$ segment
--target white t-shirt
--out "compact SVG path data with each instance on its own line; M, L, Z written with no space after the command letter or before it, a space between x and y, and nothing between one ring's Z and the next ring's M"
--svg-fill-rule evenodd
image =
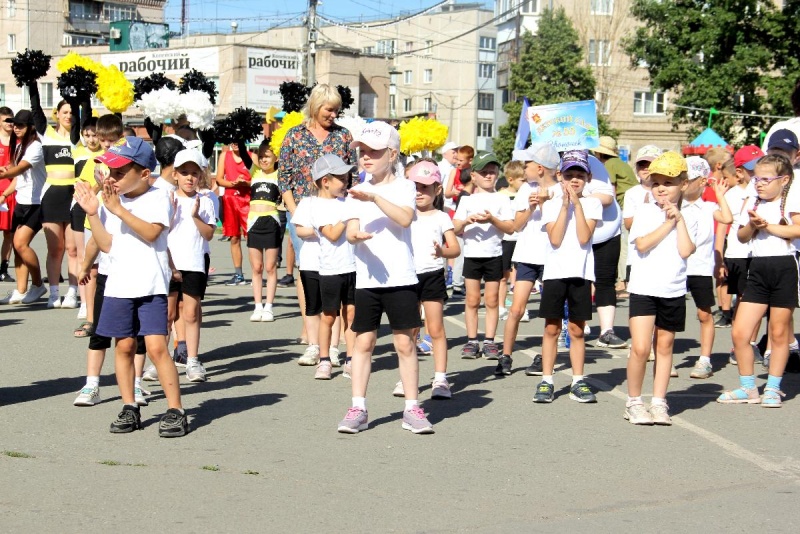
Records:
M403 227L393 221L373 202L365 202L348 197L346 204L347 214L350 219L358 219L361 231L372 234L372 238L355 244L356 268L356 288L383 288L416 285L417 279L412 252L411 229ZM375 185L367 180L352 189L373 193L398 206L416 209L416 187L414 183L401 177L395 177L391 182Z
M593 176L592 180L586 184L582 195L588 197L594 194L601 194L610 196L613 199L610 205L602 207L602 224L598 224L591 240L595 245L603 243L621 234L622 213L619 204L617 203L613 186L607 182L597 179Z
M450 162L443 158L438 164L438 165L442 179L442 191L446 191L449 184L449 176L454 167ZM444 202L443 202L445 210L455 210L455 203L453 199L444 196Z
M168 198L162 193L151 187L147 192L133 199L121 196L122 207L145 222L162 224L164 228L154 242L148 243L119 218L108 211L105 206L100 208L100 218L106 229L112 236L112 244L108 254L109 262L109 272L104 296L119 298L135 298L154 295L167 295L169 281L171 277L168 254L168 236L171 214L171 208Z
M553 203L560 203L563 191L559 183L549 187L550 199L530 213L527 223L519 233L517 244L511 261L535 265L545 265L548 238L546 232L542 232L542 212L543 206ZM527 210L529 206L529 198L532 193L538 191L539 187L537 182L526 182L519 189L513 203L514 213Z
M443 236L446 231L455 229L451 220L445 212L435 209L424 213L416 212L411 227L413 254L416 273L419 274L444 270L444 258L434 258L434 242L444 247L444 241Z
M320 255L320 241L318 235L314 235L303 239L303 245L300 249L298 257L298 269L304 271L318 272L320 267L319 261ZM319 199L315 197L305 197L298 204L292 217L292 223L298 226L309 228L313 228L312 215Z
M567 227L561 245L556 249L547 237L547 253L542 280L574 278L580 278L591 281L595 280L593 251L591 238L585 245L581 245L578 238L574 213L574 207L571 203L568 207ZM597 228L602 224L602 205L599 199L592 197L580 197L580 201L586 220L597 220ZM556 221L562 209L563 202L548 201L543 205L542 224L542 232L547 236L546 224Z
M502 238L505 233L489 222L468 224L464 229L462 235L464 242L464 258L490 258L502 256ZM482 192L462 197L454 216L454 220L464 221L473 215L488 212L501 221L513 220L514 214L509 196L496 192Z
M787 197L787 206L793 206L797 207L800 206L800 169L795 165L793 172L793 179L791 183ZM793 244L796 250L800 250L800 238L793 240ZM787 218L790 218L789 212L787 209L786 214ZM798 118L799 122L800 118Z
M718 204L699 199L692 203L684 202L681 209L682 215L688 219L694 219L696 226L695 251L687 260L687 276L714 276L714 233L715 227L714 214L719 208Z
M205 272L205 262L204 257L207 240L202 237L193 219L192 214L196 200L199 196L200 202L198 217L205 223L211 225L215 224L215 217L211 200L206 196L198 193L195 197L185 197L175 194L176 206L168 236L168 244L174 266L181 271Z
M327 199L317 198L314 204L314 209L312 215L312 224L319 237L320 248L319 261L319 275L332 275L350 273L356 270L354 251L354 246L347 241L345 230L334 243L321 234L320 230L323 226L335 224L342 221L346 221L345 210L345 199Z
M748 201L757 197L757 193L752 185L748 185L744 188L736 186L728 190L725 194L725 198L731 210L735 222L730 226L726 241L724 257L734 259L744 259L750 257L751 249L750 243L741 243L737 237L738 221L739 216L743 213L747 215L745 207ZM749 223L749 216L747 220Z
M652 196L649 190L645 188L640 184L627 190L624 194L624 206L622 211L623 223L625 219L632 218L638 207L645 203L652 202ZM626 265L632 265L633 259L636 254L635 245L630 241L622 246L628 246L628 251Z
M759 230L750 241L752 257L763 257L793 255L796 249L792 243L763 230ZM760 203L754 211L770 224L778 224L781 219L780 206L781 202L779 198L773 201ZM748 210L753 210L756 202L756 198L752 198L747 201L745 208L737 217L731 232L733 234L742 226L749 224L749 217ZM783 212L790 223L788 199ZM793 211L797 212L796 205Z
M211 200L214 210L214 222L211 223L216 225L216 222L219 218L219 198L217 194L212 191L208 189L198 190L198 193L209 198ZM209 241L204 240L203 245L204 249L204 253L210 255L210 246Z
M507 234L503 233L502 240L503 241L517 242L519 237L519 233L515 231L511 234ZM516 196L516 192L511 195L507 192L498 192L505 195L509 197L509 201L512 207L512 221L515 214L515 210L513 209L514 203Z
M640 253L635 246L635 240L652 232L665 222L667 216L656 203L646 203L639 206L635 213L629 236L630 242L634 244L632 265L628 291L633 294L667 298L679 297L686 294L686 273L687 261L680 257L678 250L677 227L673 227L663 240L646 253ZM690 239L694 242L697 229L695 221L684 218Z
M16 203L24 205L39 205L43 194L43 190L46 179L46 173L41 141L36 140L28 145L20 161L26 161L31 164L31 167L17 177L16 188Z
M155 181L153 182L152 187L157 189L162 190L168 193L173 192L177 190L177 185L174 185L166 180L161 176L159 175Z

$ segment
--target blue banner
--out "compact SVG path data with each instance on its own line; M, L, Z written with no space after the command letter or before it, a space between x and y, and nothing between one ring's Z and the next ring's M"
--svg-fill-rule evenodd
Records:
M597 122L596 105L594 100L580 101L529 107L527 111L527 120L530 126L530 135L532 143L551 143L559 152L572 149L590 149L599 146L599 135Z

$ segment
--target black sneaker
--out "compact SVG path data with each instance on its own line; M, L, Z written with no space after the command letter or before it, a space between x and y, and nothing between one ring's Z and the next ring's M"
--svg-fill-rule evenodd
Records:
M596 403L596 397L584 380L580 380L571 386L569 397L571 399L581 403Z
M452 294L455 295L465 295L465 287L462 285L456 285L454 284L452 288Z
M15 282L15 279L8 274L10 273L4 272L0 272L0 282Z
M477 359L481 357L481 353L480 348L477 342L468 342L462 347L461 354L462 359Z
M226 242L231 240L231 238L223 235L217 240L221 242Z
M502 355L499 359L498 363L495 370L495 375L499 376L512 374L512 365L513 361L510 355Z
M186 367L187 362L188 358L188 352L178 351L180 350L176 347L173 352L172 358L174 363L175 363L176 367Z
M554 398L554 385L542 381L537 387L536 392L533 398L533 403L549 403L553 402Z
M245 285L246 283L245 279L244 279L243 275L238 274L234 274L231 279L226 282L225 283L226 286L232 286Z
M714 322L714 328L730 328L732 325L732 321L729 315L723 313L718 316Z
M277 285L284 288L294 286L295 282L295 280L292 274L287 274L277 281Z
M627 342L622 339L615 334L612 330L608 330L600 335L595 344L600 347L605 347L613 349L623 349L628 347Z
M189 431L189 427L186 415L181 413L179 409L167 409L166 413L162 418L159 424L159 436L167 438L185 436Z
M141 428L141 419L139 407L135 406L124 405L122 410L118 415L116 420L110 424L110 433L129 433Z
M536 355L533 360L530 366L526 368L525 373L528 376L540 376L543 374L542 359L541 355Z
M483 357L488 360L498 360L500 357L500 350L498 346L495 342L491 341L485 341L483 344L482 351Z

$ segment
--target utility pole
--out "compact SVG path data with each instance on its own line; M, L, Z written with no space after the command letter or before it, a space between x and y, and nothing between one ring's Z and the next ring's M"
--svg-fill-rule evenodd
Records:
M317 35L316 24L316 12L318 0L309 0L309 10L307 20L307 40L306 63L306 85L311 86L316 82L315 71L315 59Z

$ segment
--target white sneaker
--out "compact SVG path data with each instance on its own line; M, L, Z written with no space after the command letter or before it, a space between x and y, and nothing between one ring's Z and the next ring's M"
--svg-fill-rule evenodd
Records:
M20 302L23 304L31 304L36 302L42 297L47 294L47 289L42 285L37 286L33 285L28 290L25 295Z
M255 307L253 312L249 319L252 322L260 322L262 317L263 309L261 305L257 304Z
M157 371L154 365L150 364L143 372L142 379L146 381L158 381L158 376Z
M340 367L341 365L340 355L340 351L337 347L331 346L329 349L329 354L331 361L333 367Z
M273 311L269 310L263 310L261 313L260 321L263 322L272 322L275 320Z
M61 303L61 308L73 309L78 308L78 295L68 292L66 296L63 299Z
M584 328L584 334L585 336L589 336L591 333L591 328L587 323Z
M508 309L504 307L500 307L499 310L499 320L505 321L508 317Z
M530 320L530 318L528 310L526 309L520 319L521 322L529 322Z
M402 382L403 381L398 381L395 386L394 391L393 389L392 395L396 397L404 397L405 395L404 388Z
M298 364L302 366L316 366L319 362L319 355L320 353L318 345L309 345L305 350L303 355L298 359Z
M82 302L81 303L78 314L77 315L77 319L81 320L82 319L86 319L87 317L87 310L86 303Z
M145 397L144 391L140 387L135 387L134 391L135 403L138 406L147 406L148 402Z
M190 382L206 382L206 371L202 365L199 360L196 359L191 361L187 361L186 369L185 373L187 378Z
M74 406L92 406L100 402L99 386L84 386L84 388L80 391L78 396L73 403Z
M17 304L21 303L27 294L28 293L21 293L16 289L12 290L14 291L9 291L6 296L0 299L0 304Z
M59 295L53 295L51 294L48 299L47 306L48 309L61 308L61 299Z

